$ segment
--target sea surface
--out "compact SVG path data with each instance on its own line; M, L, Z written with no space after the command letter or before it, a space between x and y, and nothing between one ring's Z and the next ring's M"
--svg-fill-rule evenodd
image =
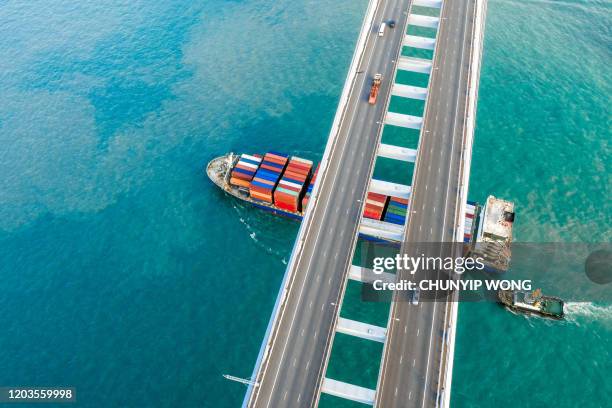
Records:
M246 387L224 379L222 374L250 377L299 224L274 217L227 198L204 178L203 168L209 159L227 152L264 152L271 148L318 161L322 154L367 4L367 0L132 1L0 1L0 386L71 386L77 389L78 407L235 407L241 404ZM489 1L470 192L470 199L483 201L489 193L514 201L518 212L514 239L524 242L610 242L611 235L610 82L612 5L609 1ZM606 407L612 392L612 304L594 302L569 304L568 320L560 323L510 314L493 304L461 304L452 397L453 407L521 406ZM366 385L375 381L382 347L337 335L328 372L331 377ZM342 314L381 320L387 312L384 304L366 305L348 302ZM328 397L322 397L321 407L358 406ZM350 282L347 297L359 297L360 289Z

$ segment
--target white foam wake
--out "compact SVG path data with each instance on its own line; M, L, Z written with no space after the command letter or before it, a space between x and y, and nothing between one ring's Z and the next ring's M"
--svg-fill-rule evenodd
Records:
M580 322L585 323L596 320L607 325L612 326L612 305L598 305L591 302L567 302L565 305L565 312L566 320L574 323L580 326Z

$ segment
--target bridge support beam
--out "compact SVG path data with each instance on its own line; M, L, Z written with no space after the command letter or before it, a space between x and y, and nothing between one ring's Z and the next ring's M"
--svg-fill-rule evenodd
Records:
M365 323L341 317L339 316L336 331L345 334L354 336L368 340L376 341L384 343L386 336L387 329L385 328Z
M369 186L369 191L375 193L393 196L406 199L410 198L411 192L411 186L405 185L374 179L372 179Z
M354 265L351 265L348 275L349 279L365 283L371 283L375 280L380 280L386 283L392 283L396 282L396 275L390 273L384 272L379 274L375 274L372 269L367 268Z
M378 151L378 156L387 158L409 162L415 162L417 153L416 149L402 147L386 144L380 144Z
M435 46L435 39L426 37L416 36L410 35L406 35L404 39L403 45L405 46L423 49L430 50L434 50Z
M391 94L395 96L403 97L412 99L425 100L427 95L427 88L413 86L396 83L394 83L391 90Z
M323 380L321 391L327 394L365 404L373 405L376 393L376 391L371 389L331 379L326 377Z
M397 68L400 70L426 74L430 74L432 69L432 62L427 60L418 58L401 56L398 61Z
M418 6L434 8L441 8L442 2L442 0L414 0L412 5Z
M437 29L439 25L439 17L428 16L416 14L410 14L408 20L408 24L410 25L423 27Z
M420 117L409 115L392 112L387 112L385 119L385 124L389 125L402 127L419 130L421 128L423 120L422 117Z
M367 218L362 218L359 228L359 233L375 237L381 238L398 242L402 242L404 233L404 226L387 222L375 220Z

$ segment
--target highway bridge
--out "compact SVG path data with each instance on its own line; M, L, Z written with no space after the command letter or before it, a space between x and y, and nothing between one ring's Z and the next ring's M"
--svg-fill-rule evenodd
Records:
M397 236L405 242L443 242L462 241L465 208L485 6L483 0L370 0L364 21L311 199L292 253L244 402L247 407L312 407L317 405L322 392L381 407L447 406L449 402L456 302L421 302L418 307L394 298L387 329L341 318L339 313L348 279L363 280L364 271L351 263L359 232L366 228ZM326 370L336 331L385 343L377 389L373 390L326 378ZM395 227L362 219L364 201L368 191L411 198L408 225ZM371 179L377 156L416 163L412 186ZM384 125L398 126L421 131L417 150L381 144ZM423 118L389 111L391 95L427 101ZM428 89L394 83L397 69L430 74ZM371 106L367 101L371 80L377 72L384 75L377 104ZM402 56L404 47L433 50L434 58L430 61ZM436 39L407 35L409 25L438 29ZM441 10L436 17L411 12L414 5ZM394 29L387 28L384 36L378 36L379 23L390 20L397 22ZM404 244L400 251L409 251Z

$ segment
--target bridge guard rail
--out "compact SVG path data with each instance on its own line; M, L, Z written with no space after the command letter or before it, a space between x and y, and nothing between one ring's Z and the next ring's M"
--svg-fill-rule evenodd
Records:
M472 34L473 42L470 66L470 72L468 90L468 99L466 117L466 130L464 136L465 141L462 156L460 176L460 201L461 205L457 222L457 235L455 239L458 243L463 241L463 226L465 222L465 217L470 173L476 114L476 106L478 95L478 89L482 56L487 4L487 0L475 0L475 17L474 30ZM458 306L458 297L456 292L450 306L451 308L447 334L446 369L440 373L445 377L438 383L442 385L440 406L445 407L450 407L450 401L452 380Z

